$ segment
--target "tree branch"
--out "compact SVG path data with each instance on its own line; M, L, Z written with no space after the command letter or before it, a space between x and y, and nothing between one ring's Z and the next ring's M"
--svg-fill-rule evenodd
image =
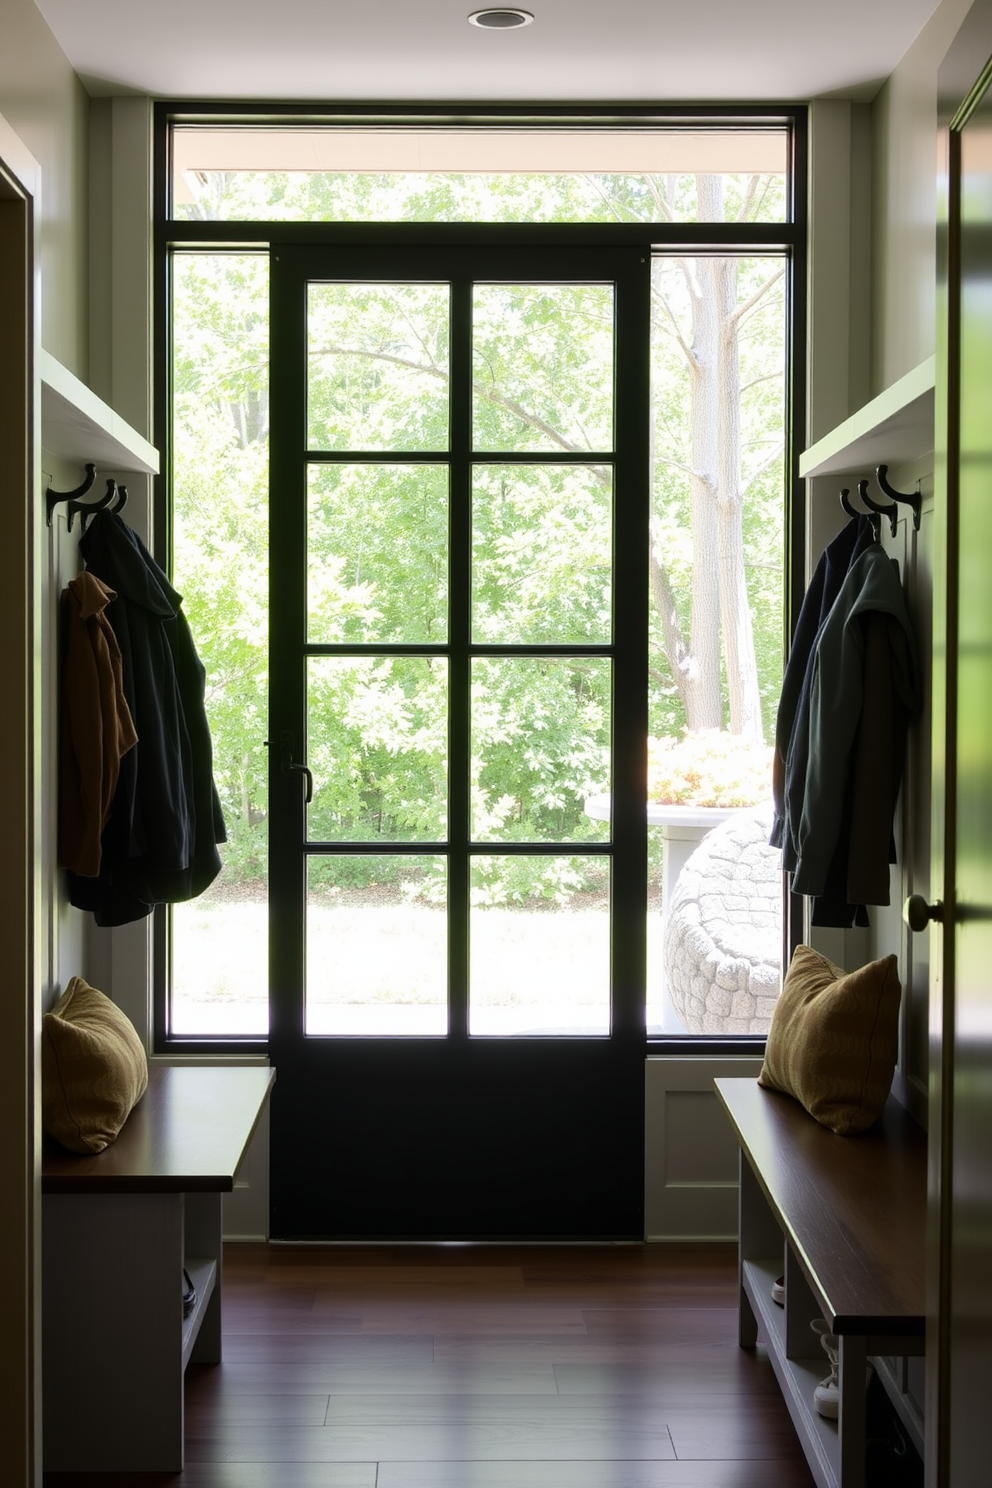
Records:
M616 219L617 221L622 222L626 220L602 186L597 176L589 174L585 178L594 187L604 204Z
M661 305L670 322L674 338L678 343L692 369L698 372L698 362L690 346L684 338L678 322L666 296L659 290L652 285L652 298Z
M763 382L773 380L781 380L783 375L779 370L753 379L741 386L740 390L741 396L746 391L755 386Z
M707 477L701 472L695 470L679 461L661 456L656 456L655 459L656 464L661 464L681 471L691 478L699 478L700 480L707 481Z
M649 173L645 178L656 206L666 222L672 222L674 218L670 203L660 190L658 184L658 176Z
M728 326L739 326L746 316L756 305L773 285L783 278L786 271L784 261L774 274L770 276L748 300L737 306L728 318Z
M747 221L749 213L755 197L757 187L758 177L752 174L748 179L748 183L739 213L736 220L740 222Z
M781 458L784 448L784 443L778 444L769 456L761 462L742 485L741 493L742 497L754 482L759 479L761 475Z

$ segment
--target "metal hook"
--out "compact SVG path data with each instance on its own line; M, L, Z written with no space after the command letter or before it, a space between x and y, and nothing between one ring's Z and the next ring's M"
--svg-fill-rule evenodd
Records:
M96 466L92 463L85 463L86 476L80 486L71 492L55 492L49 487L46 492L47 526L51 527L54 509L56 505L64 501L74 501L86 494L91 490L95 482L96 474Z
M894 502L888 505L877 504L867 493L869 481L866 479L858 482L858 494L863 503L873 512L880 516L888 516L891 536L895 537L897 531L898 507Z
M893 488L887 479L888 465L878 465L876 475L880 489L895 502L911 505L913 513L913 529L919 531L921 523L922 495L918 488L915 493L902 493Z
M118 485L117 489L118 499L112 510L115 514L119 514L128 502L128 491L126 485Z
M876 543L880 536L880 516L873 511L867 513L856 508L851 504L849 488L843 488L841 492L841 503L845 510L853 517L866 518L871 525ZM859 484L859 495L863 494Z
M118 489L115 480L108 478L106 483L107 487L105 495L98 501L94 503L85 503L74 500L70 501L68 509L68 532L72 532L74 516L77 512L81 514L81 531L85 532L87 518L97 511L106 509L114 498Z

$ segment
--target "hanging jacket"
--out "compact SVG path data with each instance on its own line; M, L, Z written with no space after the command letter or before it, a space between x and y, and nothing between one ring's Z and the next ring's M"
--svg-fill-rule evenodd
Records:
M874 541L874 533L868 517L862 516L849 521L832 540L821 555L803 600L785 669L776 723L775 748L773 758L773 797L774 813L770 845L782 847L785 839L785 811L787 762L793 749L794 731L808 728L808 692L813 655L820 630L835 602L851 566Z
M205 673L194 646L178 593L132 529L112 511L99 511L79 543L87 569L118 593L106 612L121 650L124 691L140 741L123 761L114 802L104 834L100 876L94 881L70 875L70 902L93 912L99 925L125 924L148 914L153 904L185 901L203 892L221 870L217 844L227 839L212 772L212 745L204 707Z
M63 594L63 644L59 765L58 865L90 878L99 874L101 859L101 837L111 812L123 757L134 747L137 738L124 692L120 649L105 610L116 594L91 574L85 572L69 583Z
M879 831L877 813L857 852L872 852L872 860L857 863L855 877L860 895L867 886L872 896L861 902L888 903L888 873L891 812L898 790L906 725L919 714L921 703L916 645L895 562L875 543L852 564L836 601L819 632L812 661L808 734L796 740L796 757L790 760L786 810L785 866L793 871L793 890L807 895L822 895L841 838L848 792L855 805L868 792L879 794L889 813L885 832ZM849 821L852 835L856 829L852 810ZM850 864L850 845L841 848Z

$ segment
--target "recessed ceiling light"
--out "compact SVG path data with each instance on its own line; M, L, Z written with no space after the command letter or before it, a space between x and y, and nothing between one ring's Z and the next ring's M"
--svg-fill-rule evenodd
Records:
M531 24L534 19L533 13L513 8L491 8L472 13L468 18L470 24L484 29L514 29Z

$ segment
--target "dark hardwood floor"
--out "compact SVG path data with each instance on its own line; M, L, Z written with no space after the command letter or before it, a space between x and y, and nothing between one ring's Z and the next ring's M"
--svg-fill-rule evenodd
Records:
M812 1481L763 1350L744 1352L736 1343L736 1263L733 1248L721 1246L404 1246L303 1248L237 1245L225 1252L224 1364L189 1368L186 1387L186 1470L180 1475L45 1475L52 1488L172 1484L179 1488L811 1488Z

